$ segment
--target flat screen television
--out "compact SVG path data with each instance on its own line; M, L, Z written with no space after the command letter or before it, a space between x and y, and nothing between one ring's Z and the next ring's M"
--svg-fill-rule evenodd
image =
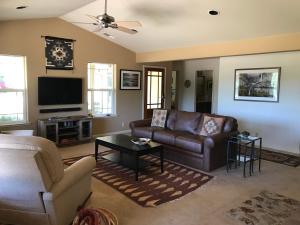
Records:
M74 104L82 104L82 78L68 78L48 77L38 77L38 105L51 105Z

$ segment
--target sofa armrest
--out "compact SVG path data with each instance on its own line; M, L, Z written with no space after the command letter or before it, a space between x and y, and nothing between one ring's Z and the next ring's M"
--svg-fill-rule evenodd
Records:
M238 131L233 131L229 132L226 132L207 137L204 140L204 155L205 161L204 159L205 164L204 166L207 171L210 171L217 168L225 165L227 156L226 157L227 152L226 148L227 146L227 142L230 137L238 134Z
M65 169L63 178L57 183L53 185L52 189L50 191L43 194L43 199L46 200L52 200L56 198L65 191L85 176L95 168L96 164L94 157L89 156L81 159L69 167Z
M130 122L129 127L130 125L131 130L132 130L137 127L146 127L151 126L151 123L152 119L150 118L151 119L138 120Z
M223 142L226 142L227 145L227 140L232 136L234 136L238 134L238 131L233 131L231 132L225 132L206 137L204 141L205 143L205 145L210 146L208 147L212 148L217 145Z

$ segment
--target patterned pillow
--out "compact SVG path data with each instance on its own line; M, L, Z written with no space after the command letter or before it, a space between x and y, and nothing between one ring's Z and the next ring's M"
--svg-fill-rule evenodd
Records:
M210 136L212 135L221 133L222 129L225 119L220 117L213 117L205 115L204 116L202 127L200 131L200 135L206 136Z
M82 208L77 212L76 216L73 221L72 225L118 225L118 221L116 216L111 212L105 209L101 208L96 209L90 208Z
M160 127L165 127L166 120L167 114L167 110L153 110L153 115L152 119L151 126Z

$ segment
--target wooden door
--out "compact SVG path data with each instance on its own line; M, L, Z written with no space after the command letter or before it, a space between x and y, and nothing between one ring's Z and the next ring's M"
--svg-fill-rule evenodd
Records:
M164 99L165 101L164 92L164 85L165 73L165 69L161 68L150 67L146 67L144 71L144 118L151 118L153 113L153 109L160 109L164 108Z

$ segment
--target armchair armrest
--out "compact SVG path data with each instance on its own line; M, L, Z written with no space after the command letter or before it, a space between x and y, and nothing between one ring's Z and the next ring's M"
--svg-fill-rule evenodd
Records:
M96 164L96 162L94 158L90 156L81 159L69 167L65 169L63 178L58 182L59 183L54 184L53 188L48 192L44 193L43 198L45 200L52 200L56 198L79 180L90 172L95 168Z
M130 125L131 130L137 127L140 127L151 126L151 123L152 119L150 118L151 119L138 120L130 122L129 127Z

